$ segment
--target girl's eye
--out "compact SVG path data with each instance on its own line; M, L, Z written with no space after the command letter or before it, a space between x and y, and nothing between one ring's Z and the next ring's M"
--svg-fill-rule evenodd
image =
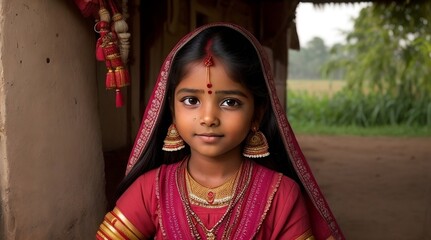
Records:
M232 99L227 99L223 101L221 105L224 106L232 107L236 107L240 105L240 102L238 100Z
M197 98L193 97L184 97L186 98L182 99L182 101L185 105L190 106L196 105L199 104L199 100Z

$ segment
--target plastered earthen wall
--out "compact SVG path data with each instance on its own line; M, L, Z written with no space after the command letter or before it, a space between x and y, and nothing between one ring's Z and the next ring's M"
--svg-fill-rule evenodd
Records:
M88 22L80 15L72 1L58 0L35 1L31 0L1 0L0 5L0 195L1 199L0 212L0 239L92 239L105 212L104 172L100 125L97 106L96 66L94 55L94 33L88 29Z

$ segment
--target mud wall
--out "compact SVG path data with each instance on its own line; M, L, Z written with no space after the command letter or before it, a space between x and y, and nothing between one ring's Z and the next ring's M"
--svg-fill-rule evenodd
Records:
M0 239L92 239L105 211L104 178L100 126L97 105L96 69L94 57L94 34L88 30L88 22L81 17L71 1L48 0L44 1L20 0L2 0L0 4L0 194L1 198L0 213Z

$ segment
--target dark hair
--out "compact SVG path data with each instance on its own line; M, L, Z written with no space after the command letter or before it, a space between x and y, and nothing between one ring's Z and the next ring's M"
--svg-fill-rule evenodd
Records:
M117 198L142 174L163 164L167 164L180 161L190 154L190 150L188 146L183 150L175 152L162 152L163 141L166 135L167 130L172 121L172 116L171 109L174 91L185 74L187 74L187 66L191 63L202 61L209 53L222 62L231 78L236 80L242 84L251 91L254 97L255 109L259 109L263 114L260 129L267 138L270 148L271 156L256 160L254 160L260 164L277 171L281 171L288 176L300 183L290 161L277 126L276 118L270 104L269 94L260 61L255 48L247 38L239 32L228 27L217 26L206 29L198 34L181 48L175 56L169 73L167 95L168 98L163 107L162 116L159 117L159 124L152 136L152 141L149 142L137 164L132 169L119 186Z

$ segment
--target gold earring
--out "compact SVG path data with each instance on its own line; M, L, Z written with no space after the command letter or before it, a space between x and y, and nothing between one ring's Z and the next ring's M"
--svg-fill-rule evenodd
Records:
M255 129L253 129L251 133L248 136L243 151L243 156L250 158L262 158L270 155L269 151L269 147L266 139L263 133L262 132Z
M185 146L183 139L182 139L177 130L175 124L171 124L169 128L168 129L167 135L164 141L164 144L162 150L170 152L175 151L177 151L183 149Z

